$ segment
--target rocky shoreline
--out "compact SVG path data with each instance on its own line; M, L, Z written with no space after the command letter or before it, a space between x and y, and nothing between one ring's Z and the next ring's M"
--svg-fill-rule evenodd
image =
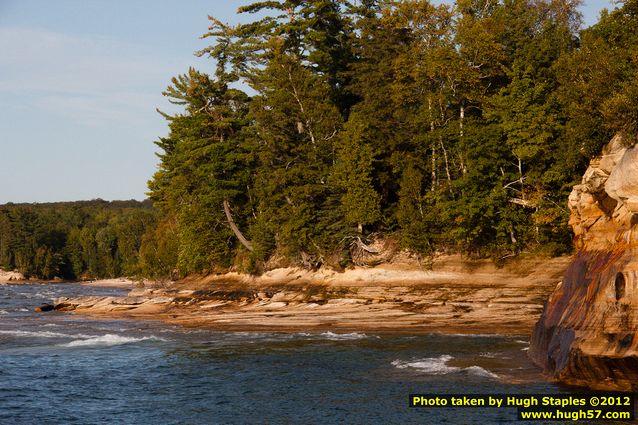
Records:
M173 324L229 330L254 331L308 331L329 330L338 332L355 331L424 333L437 332L529 335L542 310L544 302L556 285L570 261L568 257L550 259L534 257L514 261L501 268L495 267L491 261L467 261L457 255L437 258L431 270L424 270L416 264L386 264L370 268L356 267L340 273L328 270L310 271L294 268L276 269L257 277L234 273L201 277L192 277L163 288L135 288L125 297L94 297L60 298L54 301L55 310L87 315L125 318L161 320Z
M4 284L25 282L26 280L24 275L18 272L14 271L6 271L0 268L0 284Z

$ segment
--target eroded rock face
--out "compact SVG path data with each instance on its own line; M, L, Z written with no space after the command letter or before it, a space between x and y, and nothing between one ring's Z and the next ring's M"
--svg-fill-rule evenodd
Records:
M616 136L605 148L601 156L592 160L580 185L575 186L569 198L570 220L575 236L574 242L578 252L563 279L549 299L532 336L530 355L548 374L566 383L598 389L623 390L638 390L638 146L627 147L620 136Z

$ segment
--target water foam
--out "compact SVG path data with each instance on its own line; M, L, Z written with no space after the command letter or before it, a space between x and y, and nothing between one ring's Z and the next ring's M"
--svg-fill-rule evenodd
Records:
M55 332L45 331L34 331L12 330L0 330L0 334L28 337L54 338L91 338L96 337L92 335L78 334L67 334Z
M369 338L369 336L364 333L356 333L358 332L338 334L340 333L334 333L330 331L328 331L321 333L307 333L305 332L294 334L301 337L310 338L319 338L331 340L335 341L350 340L355 340ZM375 338L379 338L377 335Z
M121 345L151 340L159 341L164 341L163 339L152 336L150 337L142 337L138 338L132 337L127 337L115 334L107 334L105 335L92 337L87 339L81 339L72 341L66 344L62 344L62 346L69 347L82 347L101 346L105 347L112 346Z
M9 314L9 312L5 310L1 309L0 310L0 315L5 315Z
M475 376L496 379L499 377L495 374L479 366L469 366L471 367L464 368L463 371Z
M443 355L439 357L426 358L410 361L395 360L391 364L399 369L404 369L411 368L416 369L420 372L433 375L443 375L460 371L461 367L448 366L446 363L454 357L447 355Z
M320 334L320 336L326 339L339 341L340 340L355 340L369 338L365 333L356 333L358 332L351 333L339 334L328 331Z
M464 368L455 366L451 366L446 363L453 359L453 357L449 355L442 355L438 357L425 358L409 361L396 360L392 362L392 365L399 369L416 369L418 372L430 375L445 375L455 373L465 373L480 377L493 378L497 378L499 376L479 366L472 366Z

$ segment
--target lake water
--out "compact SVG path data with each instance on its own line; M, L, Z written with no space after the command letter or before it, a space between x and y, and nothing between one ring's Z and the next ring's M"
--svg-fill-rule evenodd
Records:
M124 295L123 289L93 288L70 284L34 285L0 285L0 424L312 424L335 423L360 424L518 424L515 409L463 408L416 409L408 407L408 394L416 393L563 393L567 390L545 382L526 356L527 341L524 337L440 335L413 336L357 333L341 334L326 332L286 334L218 331L180 328L157 322L94 319L61 312L33 313L33 308L58 296L77 295Z

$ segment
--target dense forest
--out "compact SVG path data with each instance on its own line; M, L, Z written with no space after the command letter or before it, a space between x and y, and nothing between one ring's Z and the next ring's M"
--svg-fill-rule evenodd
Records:
M566 199L573 184L579 180L589 159L618 131L630 142L638 131L638 0L621 1L617 9L602 14L598 24L583 30L578 0L457 0L454 5L436 5L424 0L284 0L259 2L241 7L238 12L254 18L247 24L230 25L210 16L211 28L204 36L212 45L196 54L211 58L211 73L191 69L174 78L164 94L181 112L167 115L168 135L157 140L159 168L149 183L149 196L157 210L110 210L67 226L65 249L37 250L49 246L46 238L29 243L30 272L49 276L46 252L64 264L64 275L138 273L156 277L228 269L257 272L269 263L341 267L350 263L350 248L382 237L423 256L442 251L497 259L532 250L556 255L571 250ZM118 226L132 226L136 215L147 217L143 233L119 247ZM0 240L0 258L3 264L21 267L21 251L3 248ZM0 228L16 221L6 211L0 218ZM67 222L49 217L44 220L64 227ZM99 262L88 252L108 252ZM84 243L95 248L75 249Z
M149 202L92 200L88 201L51 203L47 204L12 204L0 205L0 267L9 270L17 269L28 277L76 279L141 275L145 273L143 257L140 261L140 249L146 232L156 227L158 213Z

